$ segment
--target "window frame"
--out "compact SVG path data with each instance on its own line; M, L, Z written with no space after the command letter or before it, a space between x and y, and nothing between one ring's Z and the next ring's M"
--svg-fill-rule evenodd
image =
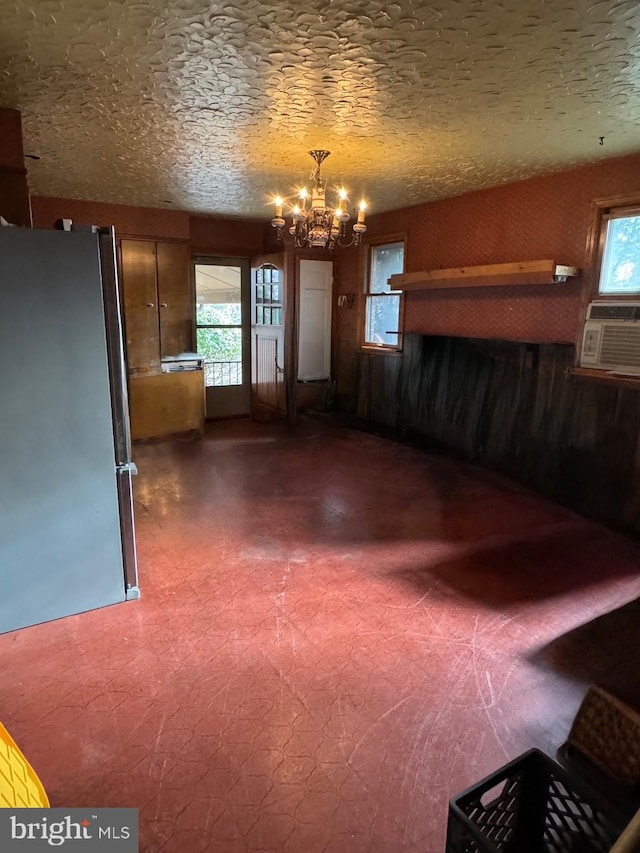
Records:
M615 293L601 293L600 289L608 226L609 221L634 215L640 216L640 193L630 196L595 200L594 205L594 213L587 248L587 255L589 259L590 279L587 290L588 300L584 307L583 317L586 317L588 303L592 301L640 301L640 290ZM582 345L580 340L578 346Z
M583 335L589 304L594 301L640 301L640 293L610 294L600 294L599 289L606 234L604 223L617 214L621 216L637 210L640 214L640 190L630 194L592 200L591 208L591 220L586 242L585 251L584 285L581 289L580 321L577 326L574 348L574 365L568 373L579 380L596 381L612 386L640 388L640 380L612 375L603 370L580 367L580 363Z
M403 256L403 274L406 270L407 252L407 232L402 232L380 236L365 243L363 278L362 305L360 326L361 342L361 350L370 353L380 353L389 355L402 353L404 340L405 291L393 291L393 295L399 295L398 326L398 342L394 344L375 343L366 341L368 305L371 297L370 288L371 269L373 252L378 247L402 243L404 251Z

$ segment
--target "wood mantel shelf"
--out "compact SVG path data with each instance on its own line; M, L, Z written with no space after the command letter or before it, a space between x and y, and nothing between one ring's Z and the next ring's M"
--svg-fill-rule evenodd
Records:
M558 264L555 260L541 260L434 270L421 272L398 274L390 277L389 282L392 290L413 291L431 289L450 289L457 288L555 284L566 281L568 277L576 276L580 273L576 267Z

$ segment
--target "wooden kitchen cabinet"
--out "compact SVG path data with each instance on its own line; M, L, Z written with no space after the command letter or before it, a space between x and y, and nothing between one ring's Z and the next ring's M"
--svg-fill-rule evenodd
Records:
M181 433L202 434L204 419L204 379L202 370L168 373L161 372L161 357L191 350L193 346L193 303L190 284L190 252L187 243L129 239L121 239L120 253L127 359L130 377L129 398L132 438L136 440L163 437Z
M131 375L152 373L160 371L161 357L189 350L193 347L193 313L189 279L189 247L184 243L123 239L120 244L120 250L128 368Z
M173 355L192 349L193 308L190 296L189 277L189 246L179 243L167 243L157 242L157 272L160 328L160 356Z
M159 438L188 433L202 437L204 426L204 377L203 370L133 376L129 384L131 421L131 434L134 441L153 438Z
M153 372L160 369L159 319L158 310L156 243L151 241L121 240L121 253L122 282L126 336L127 362L130 374Z

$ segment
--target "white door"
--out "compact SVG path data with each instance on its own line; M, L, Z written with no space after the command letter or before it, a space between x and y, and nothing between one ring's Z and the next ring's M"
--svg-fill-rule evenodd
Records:
M300 290L298 328L298 381L326 380L330 378L331 368L331 322L333 267L332 261L300 260Z

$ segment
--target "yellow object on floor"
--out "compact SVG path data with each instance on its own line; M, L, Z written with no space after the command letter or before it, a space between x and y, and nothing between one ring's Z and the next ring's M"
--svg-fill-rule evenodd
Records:
M33 769L5 727L0 722L0 808L48 808L50 804L43 786Z

